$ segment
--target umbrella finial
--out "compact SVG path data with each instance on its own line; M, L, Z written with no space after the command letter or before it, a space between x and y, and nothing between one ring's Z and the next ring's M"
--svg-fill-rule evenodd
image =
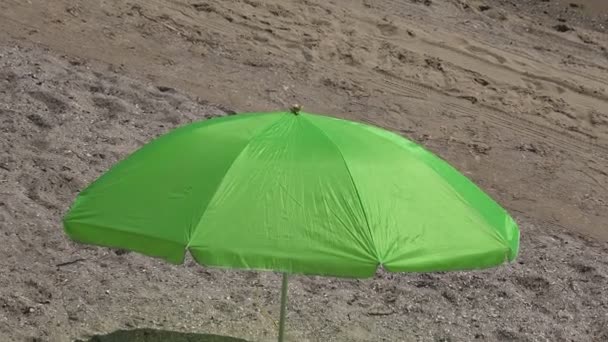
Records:
M302 110L302 106L299 104L294 104L290 109L291 113L293 113L295 115L299 115L300 111Z

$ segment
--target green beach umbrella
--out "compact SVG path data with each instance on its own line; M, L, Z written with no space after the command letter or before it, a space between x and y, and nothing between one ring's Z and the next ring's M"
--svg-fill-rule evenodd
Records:
M279 341L283 336L288 274L310 274L343 277L372 277L379 266L391 272L423 272L480 269L495 266L515 259L519 246L519 229L507 212L468 179L438 157L416 144L396 134L368 125L330 117L301 112L296 108L289 112L240 114L198 122L177 129L149 143L116 165L79 194L64 220L65 232L77 242L125 249L160 258L176 264L182 263L187 251L201 265L283 272Z

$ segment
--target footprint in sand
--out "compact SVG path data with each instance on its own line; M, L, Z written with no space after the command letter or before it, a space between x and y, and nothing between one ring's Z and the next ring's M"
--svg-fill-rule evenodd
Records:
M54 114L58 114L67 111L68 105L63 101L54 96L50 93L45 91L32 91L27 94L34 99L45 104L49 111Z

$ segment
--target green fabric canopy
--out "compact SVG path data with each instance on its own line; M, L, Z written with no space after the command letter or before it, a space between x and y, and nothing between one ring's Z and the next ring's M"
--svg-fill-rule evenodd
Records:
M491 267L515 258L518 252L519 231L513 219L496 203L469 180L445 162L420 146L402 137L376 127L334 118L306 113L275 112L242 114L198 122L175 130L148 144L112 168L79 195L64 221L67 234L78 242L128 249L176 263L182 263L188 250L199 264L234 268L263 269L285 272L353 277L370 277L380 265L390 271L448 271Z

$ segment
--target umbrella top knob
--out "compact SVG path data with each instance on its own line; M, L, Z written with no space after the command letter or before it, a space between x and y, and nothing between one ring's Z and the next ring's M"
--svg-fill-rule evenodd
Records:
M299 115L300 111L302 110L302 106L299 104L295 104L290 108L290 112L294 114L295 115Z

